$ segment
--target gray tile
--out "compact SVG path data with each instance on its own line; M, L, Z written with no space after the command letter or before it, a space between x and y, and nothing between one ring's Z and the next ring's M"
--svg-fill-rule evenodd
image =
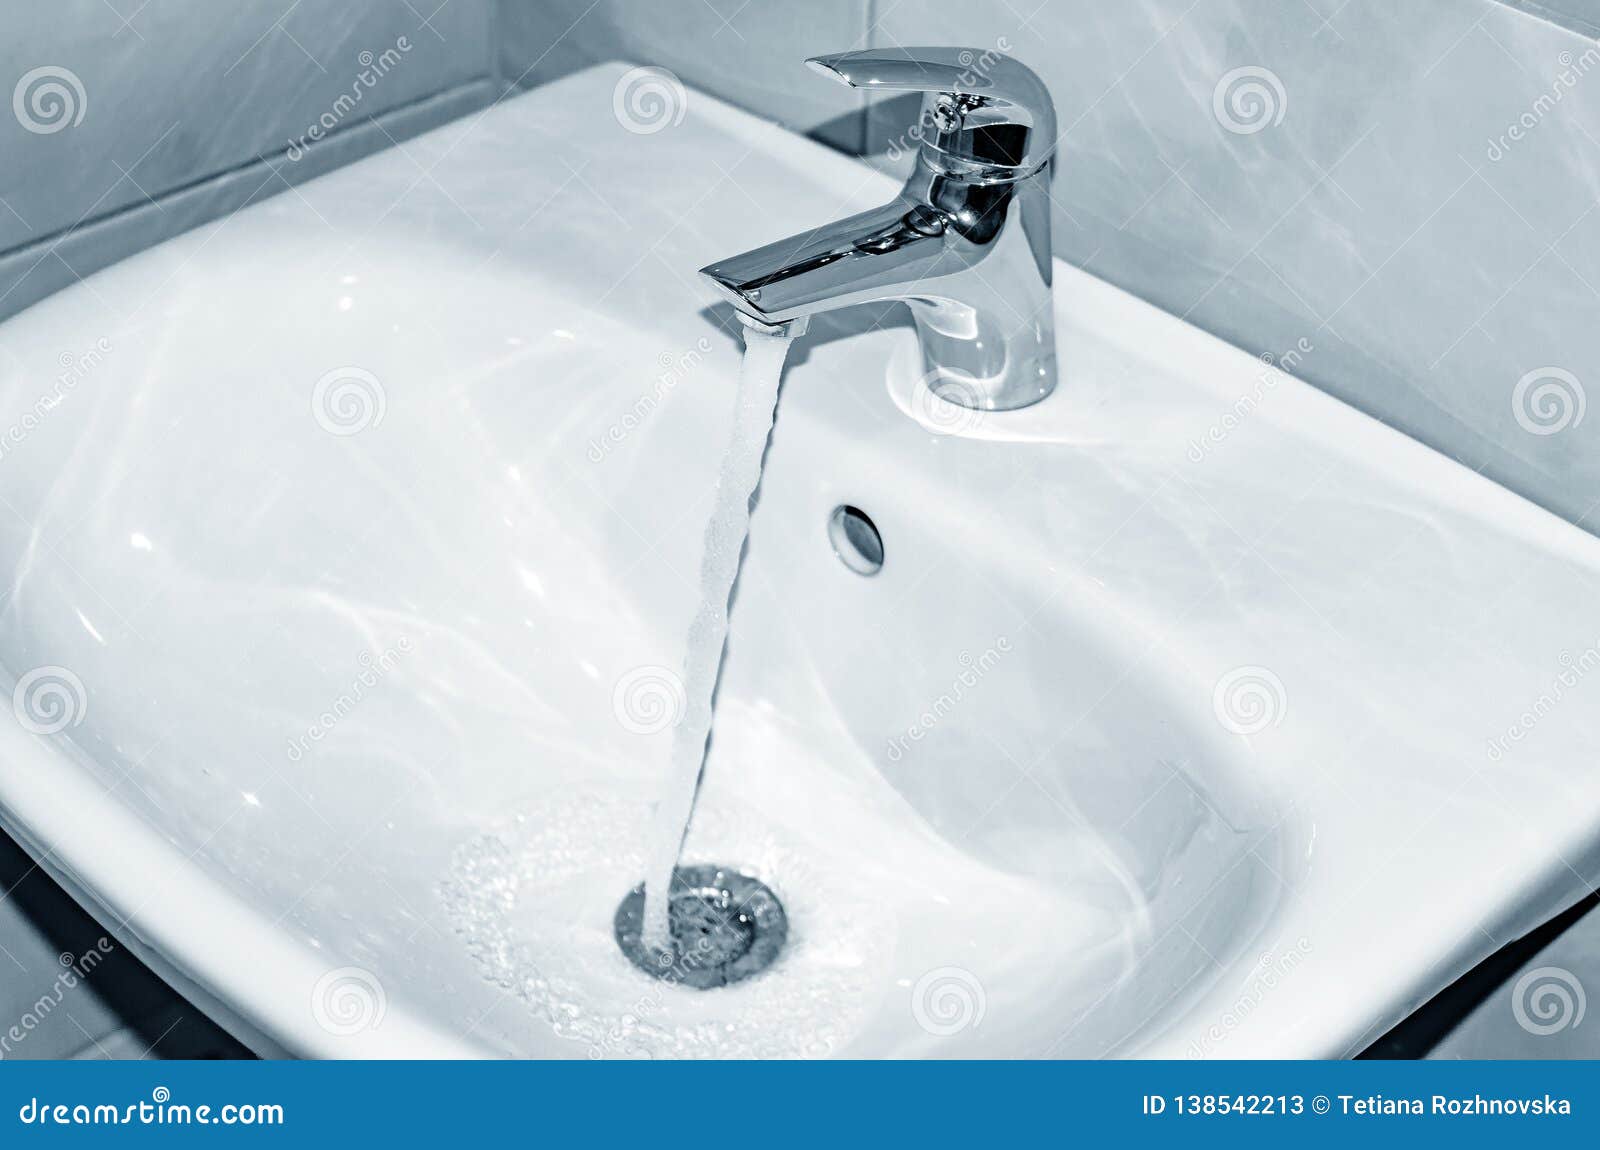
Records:
M802 5L783 0L688 0L678 5L654 0L555 0L534 5L523 0L497 0L499 65L504 81L522 87L531 87L597 62L618 59L671 70L684 85L712 93L803 133L812 133L837 146L857 151L862 144L861 96L809 72L802 63L807 56L866 47L868 0L810 0Z
M157 978L49 878L14 842L0 832L0 1061L24 1059L182 1057L243 1057L249 1053Z
M1600 992L1600 911L1592 911L1528 962L1478 1007L1427 1056L1438 1059L1600 1059L1600 1027L1590 1015L1591 997Z
M306 151L297 162L282 156L252 163L206 178L163 196L155 203L141 203L109 217L88 222L39 242L0 254L0 320L108 265L191 228L225 216L260 199L286 192L290 187L487 104L493 91L490 81L482 80L431 97L337 132Z
M13 13L0 46L0 77L5 92L22 101L20 113L0 115L0 200L0 251L38 241L80 222L102 218L283 149L320 122L343 126L489 75L489 0L453 0L430 18L405 4L351 5L332 0L251 0L222 6L191 0L155 0L130 12L126 23L105 0L61 0L46 6L23 6Z
M900 0L885 8L872 34L877 47L915 43L937 26L940 41L1006 49L1037 70L1052 89L1062 130L1054 200L1057 254L1252 351L1280 353L1305 337L1315 346L1299 371L1305 378L1570 519L1582 520L1600 491L1600 420L1576 418L1600 384L1600 358L1589 315L1600 293L1600 47L1562 26L1489 0L1278 4L1260 0L1142 0L1127 4L979 5L953 9L924 0ZM892 138L910 115L903 101L874 102L868 109L868 145ZM1519 419L1513 400L1542 394L1548 411ZM1593 10L1590 0L1562 0L1560 8Z
M1600 0L1502 0L1506 3L1540 18L1561 24L1579 33L1591 36L1600 35Z

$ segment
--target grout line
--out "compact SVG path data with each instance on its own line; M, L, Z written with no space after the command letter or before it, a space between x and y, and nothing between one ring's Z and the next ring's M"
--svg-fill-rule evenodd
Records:
M1573 13L1560 11L1537 0L1492 0L1498 5L1528 19L1552 26L1590 40L1600 37L1600 23L1587 20Z
M0 262L39 253L41 261L57 245L81 231L115 225L124 218L147 209L153 204L163 210L181 197L204 191L211 185L221 187L224 183L266 168L279 168L286 162L287 150L254 156L231 166L216 169L165 189L140 201L95 216L84 218L24 244L0 250ZM472 89L485 85L493 89L493 77L487 74L473 77L448 89L442 89L361 120L339 127L313 146L319 150L334 140L353 141L356 133L368 132L398 118L426 111L471 93ZM196 225L215 217L195 221Z
M497 0L493 0L488 5L488 13L486 23L486 73L490 81L494 96L498 97L505 89L505 77L500 66L500 47L503 37L501 13L501 5Z

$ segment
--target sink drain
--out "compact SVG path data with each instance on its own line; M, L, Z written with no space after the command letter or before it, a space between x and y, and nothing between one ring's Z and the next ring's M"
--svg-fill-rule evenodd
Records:
M712 865L695 865L676 868L669 908L672 951L657 951L645 946L641 935L645 901L643 884L625 896L614 915L614 933L619 946L634 965L655 978L704 990L735 983L765 970L779 955L787 936L787 918L780 901L766 885L751 877Z

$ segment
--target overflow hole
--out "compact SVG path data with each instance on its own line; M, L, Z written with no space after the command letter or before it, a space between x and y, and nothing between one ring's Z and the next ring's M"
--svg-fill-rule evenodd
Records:
M848 569L862 576L873 576L882 568L884 556L884 548L881 536L872 520L861 509L848 505L839 505L830 515L828 526L828 537L835 554Z

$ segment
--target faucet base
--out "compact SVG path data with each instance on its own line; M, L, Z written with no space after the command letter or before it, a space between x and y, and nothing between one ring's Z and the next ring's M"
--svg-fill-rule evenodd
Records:
M1006 334L992 319L974 312L953 332L946 322L951 308L947 302L931 307L920 301L910 301L923 354L923 382L939 399L966 408L983 411L1015 410L1037 403L1053 392L1057 378L1054 326L1048 287L1043 294L1042 318Z

